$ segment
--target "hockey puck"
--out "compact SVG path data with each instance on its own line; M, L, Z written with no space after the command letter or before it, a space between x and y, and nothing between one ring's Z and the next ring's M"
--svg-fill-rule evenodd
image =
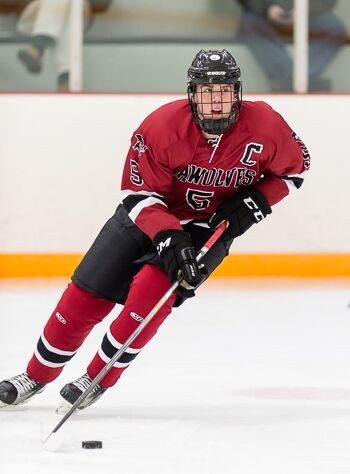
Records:
M102 449L102 441L82 441L82 448L87 449Z

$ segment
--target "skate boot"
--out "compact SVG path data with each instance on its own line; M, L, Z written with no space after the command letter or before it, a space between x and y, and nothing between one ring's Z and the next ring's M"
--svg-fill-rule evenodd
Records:
M71 407L81 395L91 384L92 380L87 373L72 382L67 384L61 389L60 394L63 399L60 405L56 411L60 414L64 414L68 412ZM97 385L89 394L81 404L77 410L81 410L91 405L97 401L107 389Z
M22 404L28 401L33 395L40 393L44 390L45 385L37 382L30 378L26 372L21 374L0 382L0 408L7 406L11 406L18 405Z

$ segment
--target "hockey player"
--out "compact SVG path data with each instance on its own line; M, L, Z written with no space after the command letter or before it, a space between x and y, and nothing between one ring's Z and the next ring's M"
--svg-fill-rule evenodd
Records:
M300 175L309 168L309 155L305 146L280 115L264 102L242 101L241 71L232 55L226 50L200 50L188 71L188 98L168 103L150 114L133 134L122 178L122 202L105 225L78 267L42 332L33 355L24 373L0 382L0 400L3 405L18 405L44 390L45 386L57 378L94 326L107 316L117 302L125 305L108 330L96 354L88 366L85 374L63 387L60 393L68 407L72 405L138 326L142 320L175 280L182 276L183 282L117 362L84 401L80 409L92 404L110 387L116 383L122 373L156 332L173 307L181 304L224 259L233 240L271 213L271 207L287 196L293 188L299 188L303 181ZM228 220L229 226L220 239L202 260L205 270L196 261L197 252L223 220Z

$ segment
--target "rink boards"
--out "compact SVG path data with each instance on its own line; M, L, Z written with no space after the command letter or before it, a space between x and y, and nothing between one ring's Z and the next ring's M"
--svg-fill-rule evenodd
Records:
M89 247L106 220L112 215L120 199L119 193L121 176L132 133L147 114L162 104L183 97L164 95L97 94L67 95L43 94L1 94L0 99L1 114L0 123L2 132L0 162L1 168L0 277L45 276L68 276ZM301 189L274 207L272 215L234 242L231 252L216 274L220 276L249 276L272 275L301 276L350 276L350 222L348 180L350 173L350 162L348 154L348 118L350 110L350 95L290 95L246 96L245 100L265 100L281 113L294 130L306 142L311 154L311 168Z

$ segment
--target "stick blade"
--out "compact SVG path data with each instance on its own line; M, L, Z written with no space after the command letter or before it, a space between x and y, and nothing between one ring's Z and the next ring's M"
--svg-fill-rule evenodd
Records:
M52 432L44 439L42 443L43 447L46 451L55 452L56 452L60 451L63 445L63 441L64 441L62 434L58 431L56 432Z

